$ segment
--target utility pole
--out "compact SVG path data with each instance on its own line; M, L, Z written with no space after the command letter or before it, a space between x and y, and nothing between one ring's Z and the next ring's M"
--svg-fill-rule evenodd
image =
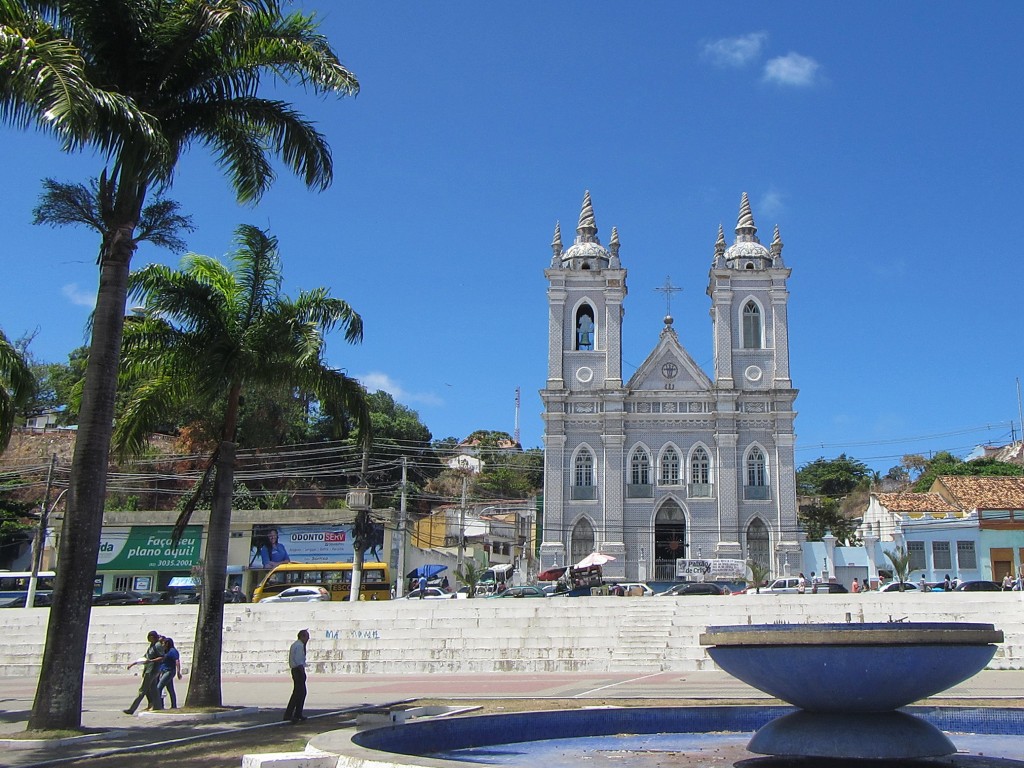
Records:
M457 562L457 569L458 573L462 573L464 564L465 536L465 522L468 484L468 476L464 475L462 489L462 496L460 512L459 537L459 542Z
M26 598L25 607L34 607L40 564L45 543L45 534L48 523L49 499L57 457L54 452L51 457L39 519L39 524L35 533L31 553L31 573Z
M399 520L399 531L398 572L396 580L396 597L400 598L404 596L406 563L407 515L407 457L402 456L402 473Z

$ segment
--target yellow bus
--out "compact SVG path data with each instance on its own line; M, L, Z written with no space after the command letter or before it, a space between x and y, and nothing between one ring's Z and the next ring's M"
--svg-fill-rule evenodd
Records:
M350 598L353 564L349 562L316 564L288 563L279 565L272 570L255 589L252 602L256 602L294 586L322 586L330 592L332 601L344 601ZM390 574L387 564L375 562L363 563L359 600L389 600L391 596Z

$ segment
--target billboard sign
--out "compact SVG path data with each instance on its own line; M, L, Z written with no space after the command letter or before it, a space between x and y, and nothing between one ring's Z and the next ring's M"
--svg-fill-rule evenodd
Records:
M285 562L312 563L352 562L354 555L352 525L329 525L325 524L287 525L253 525L249 562L249 567L253 569L269 569ZM366 562L383 562L384 527L374 523L370 544L363 554Z
M737 559L676 559L676 577L689 581L724 581L745 580L747 567L745 561Z
M156 526L103 527L97 564L100 569L109 571L170 570L189 570L199 560L202 532L202 526L187 526L177 546L172 546L171 537L173 526Z

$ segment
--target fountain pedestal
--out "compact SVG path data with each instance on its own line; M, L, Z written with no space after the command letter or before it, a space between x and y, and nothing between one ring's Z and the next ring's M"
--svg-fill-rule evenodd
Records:
M746 625L709 627L699 640L720 668L750 685L801 709L772 721L757 731L747 748L753 752L775 756L886 759L937 757L957 751L947 736L931 724L897 709L945 690L973 676L989 663L1004 635L989 624L945 623L870 623L860 624Z

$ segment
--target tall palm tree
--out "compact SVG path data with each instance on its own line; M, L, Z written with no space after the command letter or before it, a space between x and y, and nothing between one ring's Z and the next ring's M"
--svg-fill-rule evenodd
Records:
M325 288L301 293L295 301L281 294L281 270L276 239L256 227L244 225L237 229L237 245L231 268L214 259L194 254L186 255L180 272L161 265L149 265L131 276L129 294L143 305L142 317L128 320L124 337L122 375L132 385L126 407L115 428L114 445L122 454L140 453L153 424L159 422L168 411L185 404L212 413L223 413L219 443L209 466L215 470L202 591L193 657L193 668L186 700L187 706L219 706L221 702L220 661L236 438L240 402L249 387L284 387L315 398L340 431L348 417L367 435L370 421L363 386L324 363L325 334L338 327L352 344L362 339L362 320L346 302L330 297ZM179 532L188 523L189 506L176 522Z
M10 440L18 409L28 403L34 391L34 379L31 369L23 356L2 331L0 331L0 454L5 450Z
M99 256L100 278L59 557L59 565L42 664L29 728L77 728L81 722L82 685L93 583L99 547L129 269L140 215L149 191L170 185L179 156L194 143L206 146L227 176L240 202L256 202L275 178L270 158L279 157L312 188L324 189L332 180L331 152L324 137L286 102L259 97L262 74L271 73L280 81L300 84L322 94L351 95L358 91L357 79L342 65L310 15L284 12L281 0L0 0L0 120L53 133L68 151L90 148L105 156L106 164L97 177L104 227Z

